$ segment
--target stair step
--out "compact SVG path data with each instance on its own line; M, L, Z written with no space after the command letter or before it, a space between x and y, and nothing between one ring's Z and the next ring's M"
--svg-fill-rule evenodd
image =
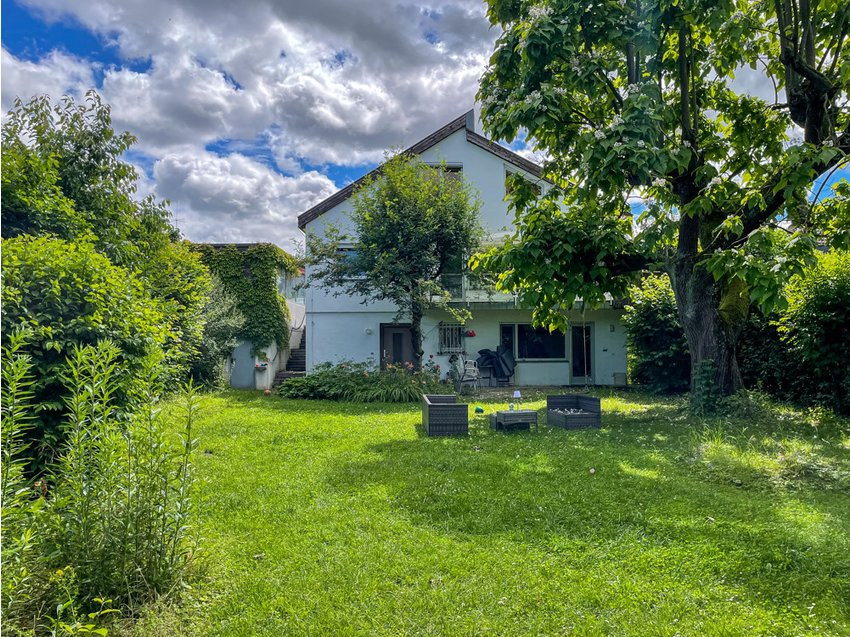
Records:
M273 386L277 386L281 384L287 380L293 378L299 378L305 376L305 372L301 371L288 371L286 372L280 372L276 375L274 379Z

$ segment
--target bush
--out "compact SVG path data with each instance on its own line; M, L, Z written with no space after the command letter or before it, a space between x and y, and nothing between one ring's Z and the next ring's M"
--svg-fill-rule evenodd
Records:
M140 373L132 378L118 372L121 352L109 342L73 348L63 378L67 386L68 418L63 424L66 436L57 461L47 467L46 478L30 479L24 470L29 452L24 441L32 406L33 369L30 357L23 353L21 333L15 331L3 353L3 566L2 608L5 634L43 634L51 630L61 632L96 623L112 601L131 608L151 597L168 593L181 581L192 554L189 536L193 473L191 457L196 446L191 428L197 406L195 390L190 386L184 391L185 423L178 445L168 441L157 404L160 388L157 360L149 357ZM123 393L130 396L131 410L120 413L115 408L115 397Z
M399 367L388 364L384 370L378 370L370 363L343 362L336 365L326 363L318 365L307 377L288 379L278 390L281 396L289 398L337 400L356 402L384 402L401 403L418 401L423 394L436 392L440 386L438 375L428 370L416 372L410 367Z
M788 308L779 319L779 331L793 356L803 363L805 373L801 374L796 389L797 399L805 402L829 405L840 413L850 413L850 303L850 252L821 255L815 267L807 271L805 276L793 278L787 289Z
M742 330L737 349L737 358L744 386L750 389L757 389L777 398L787 400L793 397L792 386L800 381L805 372L799 358L790 352L787 344L783 342L776 323L776 317L770 318L766 317L758 311L752 310Z
M2 260L4 283L2 291L2 343L8 346L10 333L23 324L32 334L26 349L35 371L32 389L36 420L29 434L39 445L32 451L38 464L43 464L61 444L64 436L58 425L67 410L64 400L67 395L61 376L66 366L65 359L77 345L93 345L104 338L112 341L118 350L122 368L115 374L131 377L141 369L147 356L157 354L166 340L165 321L157 304L145 292L140 282L129 272L112 264L89 244L72 244L55 238L23 236L3 241ZM120 411L127 406L128 396L120 391L112 397L114 407Z
M680 324L674 296L669 279L666 275L650 275L630 290L630 301L623 319L627 332L630 360L630 376L634 382L645 385L651 390L662 393L686 392L690 383L690 358L683 330Z
M244 325L245 319L238 307L235 299L227 292L219 279L213 275L210 294L203 310L203 314L205 322L199 355L194 362L191 371L191 376L196 382L211 388L220 388L226 386L225 361L238 344L238 337Z

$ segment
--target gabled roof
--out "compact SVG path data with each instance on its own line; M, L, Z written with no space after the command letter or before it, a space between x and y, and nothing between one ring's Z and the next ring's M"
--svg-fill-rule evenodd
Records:
M516 153L482 136L474 131L474 112L470 110L400 153L405 156L419 155L459 130L466 129L466 140L471 143L515 165L538 178L542 178L542 167L522 157ZM298 226L302 231L307 224L350 197L360 185L367 180L380 174L383 166L379 166L366 175L346 186L298 216Z

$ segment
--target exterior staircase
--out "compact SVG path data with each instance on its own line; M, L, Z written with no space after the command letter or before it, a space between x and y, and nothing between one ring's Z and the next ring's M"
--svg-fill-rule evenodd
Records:
M279 385L289 378L301 377L305 375L306 371L306 325L302 332L300 342L297 348L290 350L289 356L285 370L281 370L276 373L273 384L275 386Z

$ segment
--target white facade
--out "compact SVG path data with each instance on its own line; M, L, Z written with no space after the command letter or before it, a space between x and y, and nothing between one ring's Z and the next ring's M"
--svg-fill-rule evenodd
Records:
M625 382L626 362L625 332L621 321L622 310L603 309L594 311L568 313L571 329L555 347L553 358L523 358L524 344L516 341L513 346L517 366L512 382L517 385L619 384ZM444 162L449 166L462 168L464 178L479 193L481 224L490 237L497 240L510 230L512 215L505 200L505 180L507 173L519 173L545 190L548 183L539 178L539 168L510 152L493 145L472 130L474 119L467 114L410 149L428 163ZM309 267L305 293L306 313L306 359L308 372L319 363L349 360L378 362L383 358L382 327L394 323L395 307L383 302L365 304L349 295L334 296L331 292L310 284ZM472 318L461 331L476 333L462 338L463 357L475 359L480 349L494 350L511 328L502 326L520 325L513 331L515 341L530 337L531 310L515 308L512 297L499 294L491 297L466 290L458 300L472 312ZM299 225L307 233L322 235L331 224L346 233L351 233L351 200L342 192L300 216ZM447 313L435 310L427 314L423 322L423 345L425 360L435 360L444 372L449 369L449 354L441 352L439 333L440 323L455 323ZM572 327L589 325L590 343L584 343L577 331L585 356L574 353Z

